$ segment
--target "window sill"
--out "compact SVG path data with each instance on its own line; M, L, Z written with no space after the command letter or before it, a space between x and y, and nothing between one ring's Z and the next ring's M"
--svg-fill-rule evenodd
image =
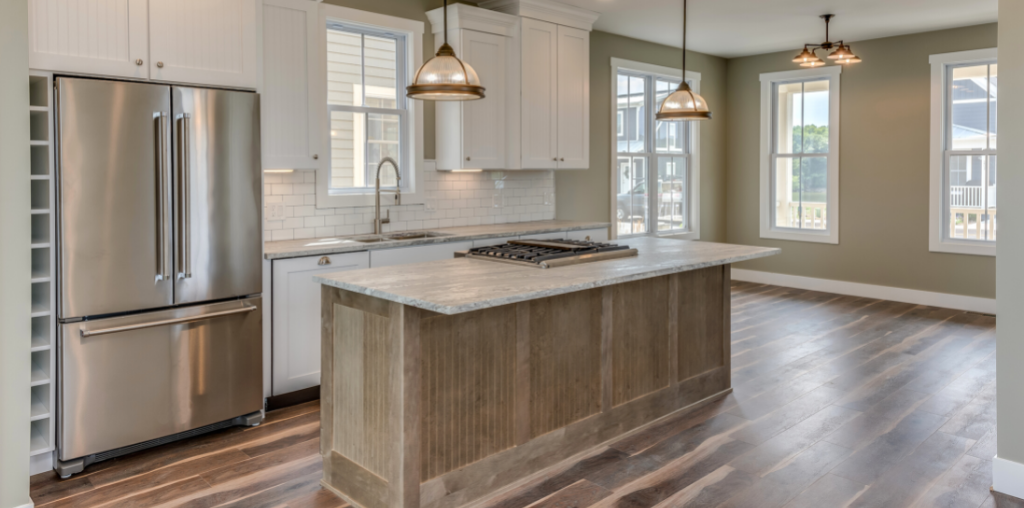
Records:
M759 238L793 241L816 243L821 243L839 245L838 234L834 232L808 233L788 231L770 230L762 230Z
M969 242L942 241L940 242L934 242L929 245L929 252L972 255L996 257L996 243Z

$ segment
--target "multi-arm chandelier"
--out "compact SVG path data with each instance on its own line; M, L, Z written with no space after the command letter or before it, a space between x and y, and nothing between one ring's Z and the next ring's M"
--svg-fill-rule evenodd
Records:
M792 60L804 67L816 67L825 65L826 62L819 58L815 52L819 49L825 50L826 52L836 49L831 54L827 55L827 59L834 60L840 64L849 64L861 62L861 59L854 54L849 45L844 44L842 40L834 42L829 41L829 21L836 16L833 14L826 14L819 17L824 18L826 25L826 38L825 42L818 44L805 44L803 51Z

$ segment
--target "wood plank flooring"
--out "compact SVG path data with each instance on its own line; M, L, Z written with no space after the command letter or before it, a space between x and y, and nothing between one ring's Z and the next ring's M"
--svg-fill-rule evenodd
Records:
M733 395L694 411L673 415L533 482L484 503L492 508L770 507L905 507L1024 508L1024 504L990 494L991 460L995 453L995 317L907 304L739 282L733 282ZM85 473L61 482L52 472L32 477L32 495L37 507L148 506L229 507L342 507L347 505L319 487L321 467L318 454L319 404L311 403L269 413L267 421L257 428L234 428L90 466Z

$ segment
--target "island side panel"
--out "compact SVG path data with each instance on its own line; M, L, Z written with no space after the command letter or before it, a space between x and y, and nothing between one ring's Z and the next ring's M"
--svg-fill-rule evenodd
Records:
M683 381L711 370L725 365L729 341L725 333L728 313L727 302L723 295L727 288L728 281L724 274L724 267L712 267L704 269L680 273L672 276L678 279L677 286L679 290L676 314L679 320L677 340L678 358L677 381Z
M668 366L669 320L669 276L663 276L613 286L612 321L612 374L613 406L617 406L669 386Z
M402 377L401 305L337 289L325 287L322 296L324 328L322 385L331 385L322 395L321 419L322 423L321 449L324 461L323 485L366 508L386 508L401 506L400 472L403 466L398 446L402 441Z

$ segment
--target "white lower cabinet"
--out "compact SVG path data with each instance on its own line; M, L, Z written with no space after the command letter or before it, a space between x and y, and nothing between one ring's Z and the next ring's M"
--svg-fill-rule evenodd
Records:
M465 242L453 242L430 245L378 250L370 251L370 264L372 268L450 259L454 258L455 252L467 250L473 247L473 242L467 241Z
M519 238L518 236L513 236L509 237L504 237L487 239L477 240L472 241L472 247L475 248L485 246L491 246L502 245L506 243L511 240L515 240Z
M277 260L273 261L273 278L272 295L273 311L272 338L273 366L272 387L275 396L315 386L320 385L321 317L321 285L313 280L314 275L334 272L370 268L370 252L361 252Z
M546 240L557 239L564 239L568 238L568 232L556 232L554 233L548 233L527 235L523 235L518 238L522 239Z

